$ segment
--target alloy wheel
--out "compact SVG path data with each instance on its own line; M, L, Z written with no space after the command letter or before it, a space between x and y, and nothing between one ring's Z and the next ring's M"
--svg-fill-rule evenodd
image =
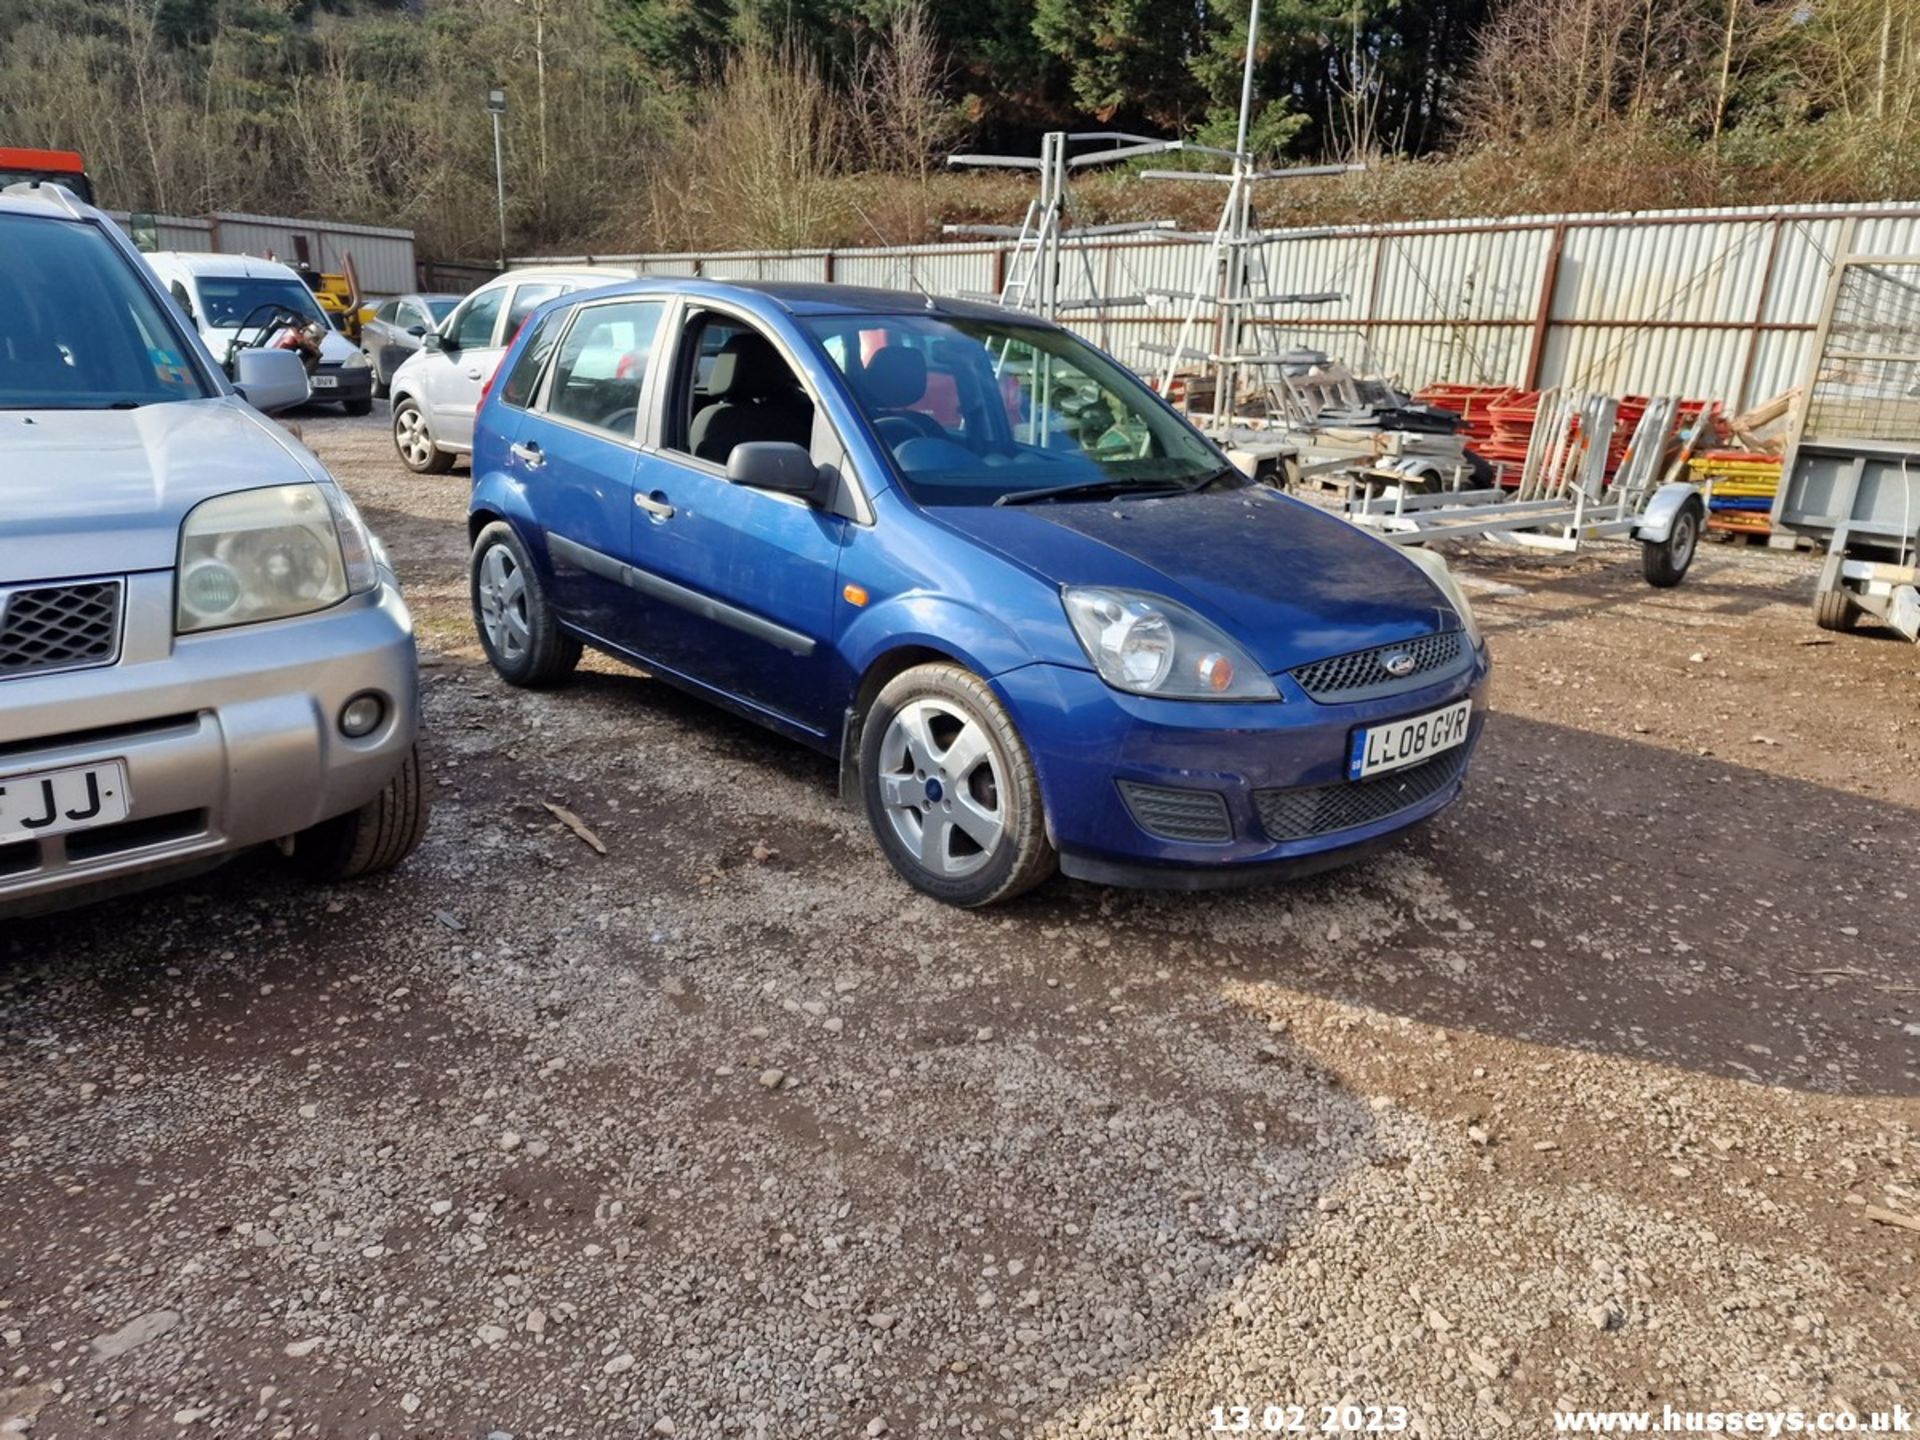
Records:
M896 837L925 870L944 879L963 879L988 865L1006 832L1007 817L1002 804L1004 784L993 748L981 723L938 699L916 699L894 714L882 739L878 780L885 815Z
M481 559L479 590L481 622L490 645L501 658L511 663L525 655L531 643L531 628L528 615L526 577L512 554L504 544L494 544Z

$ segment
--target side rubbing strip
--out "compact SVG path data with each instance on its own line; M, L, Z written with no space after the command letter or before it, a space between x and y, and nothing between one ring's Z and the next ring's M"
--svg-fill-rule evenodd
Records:
M625 563L596 550L549 532L548 545L551 555L581 569L749 635L801 658L811 655L816 647L815 639L740 608Z

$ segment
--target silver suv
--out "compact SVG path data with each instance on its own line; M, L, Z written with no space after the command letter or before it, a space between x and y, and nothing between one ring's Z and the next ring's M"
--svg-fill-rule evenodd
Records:
M310 875L339 880L391 866L416 846L427 816L416 751L417 668L410 618L385 555L344 493L310 452L258 411L298 404L309 394L303 365L290 350L242 351L230 384L111 220L56 187L16 185L0 191L0 603L0 918L54 908L204 868L246 847L274 841Z

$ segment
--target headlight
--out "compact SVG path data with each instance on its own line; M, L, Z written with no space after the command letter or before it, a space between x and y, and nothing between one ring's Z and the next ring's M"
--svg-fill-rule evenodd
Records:
M350 501L332 486L303 483L232 493L200 503L182 525L177 581L176 632L187 633L299 615L325 609L377 582L371 540Z
M356 349L352 354L340 362L340 369L360 369L369 368L370 362L367 356L362 352Z
M1177 603L1144 592L1089 587L1068 587L1062 592L1066 612L1078 638L1101 678L1117 689L1167 698L1231 700L1273 700L1279 697L1269 677L1240 648L1213 625Z
M1416 564L1439 589L1458 614L1463 628L1476 648L1482 643L1480 631L1470 603L1444 558L1434 550L1409 545L1400 552Z

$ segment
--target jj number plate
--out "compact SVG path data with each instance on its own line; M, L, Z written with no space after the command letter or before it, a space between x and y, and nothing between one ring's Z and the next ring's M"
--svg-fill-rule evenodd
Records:
M119 761L47 772L0 776L0 845L126 820L129 803L124 768Z
M1354 730L1351 735L1348 774L1354 780L1408 766L1465 743L1472 702L1464 700L1425 714Z

